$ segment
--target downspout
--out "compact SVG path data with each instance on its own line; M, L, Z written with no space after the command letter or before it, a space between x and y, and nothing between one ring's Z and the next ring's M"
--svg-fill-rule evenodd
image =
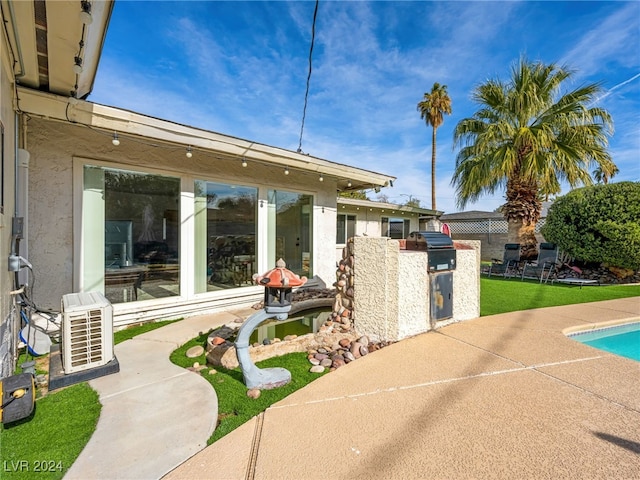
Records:
M11 19L11 23L13 32L13 36L15 44L17 51L17 59L13 56L15 61L16 59L20 67L20 73L14 73L14 77L17 78L24 76L26 72L25 72L21 49L20 44L16 30L16 26L15 15L12 0L8 2L9 10L9 15Z

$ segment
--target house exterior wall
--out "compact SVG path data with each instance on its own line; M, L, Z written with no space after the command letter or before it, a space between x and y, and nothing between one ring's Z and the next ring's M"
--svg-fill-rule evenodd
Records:
M16 149L16 136L17 128L15 116L13 109L13 91L12 84L14 80L7 56L3 54L0 61L0 120L4 132L2 146L2 186L3 207L0 216L0 256L3 260L0 269L0 379L12 374L15 366L15 359L17 343L17 331L20 325L18 317L12 308L12 298L9 292L14 289L14 274L8 271L6 262L11 250L12 219L15 211L15 189L14 185ZM0 38L0 51L4 52L8 50L4 34Z
M62 296L79 288L79 265L81 238L80 222L81 204L78 191L82 176L82 163L97 164L126 169L156 172L181 177L184 185L199 179L300 192L314 195L313 218L313 272L327 283L335 276L336 183L327 177L323 183L314 175L294 172L284 177L282 169L265 164L251 164L243 169L238 158L230 159L206 152L194 152L192 159L186 158L184 149L148 143L141 139L122 138L119 147L112 146L111 136L87 127L33 117L28 124L28 149L31 155L29 178L29 197L30 259L38 278L35 296L36 303L43 308L59 309ZM252 303L263 296L262 287L254 286L204 294L181 292L181 296L142 302L132 302L114 305L115 327L121 326L131 322L187 315ZM258 250L258 273L272 268ZM182 204L188 207L193 201L192 191L182 193ZM189 265L182 265L183 275L189 275ZM188 246L181 246L181 252L188 252Z
M382 212L378 210L370 210L366 208L360 208L349 206L338 205L337 214L356 215L355 236L380 237L382 232L382 217L395 217L404 218L405 215L390 212ZM410 231L415 231L419 230L419 218L417 214L407 215L410 222ZM337 242L334 234L332 241L336 245L335 258L338 263L342 257L342 250L346 244Z

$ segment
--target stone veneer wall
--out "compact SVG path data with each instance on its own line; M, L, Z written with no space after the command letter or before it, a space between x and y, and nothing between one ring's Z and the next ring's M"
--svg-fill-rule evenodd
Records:
M356 331L360 334L373 336L386 341L395 341L428 331L430 327L430 277L428 273L428 252L404 250L404 242L387 238L355 237L353 241L353 257L351 273L353 284L352 314ZM480 269L480 242L472 242L456 243L457 266L453 273L453 318L437 322L436 327L447 323L479 317Z

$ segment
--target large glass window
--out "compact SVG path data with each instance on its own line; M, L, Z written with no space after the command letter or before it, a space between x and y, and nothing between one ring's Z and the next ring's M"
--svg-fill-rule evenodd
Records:
M180 216L179 212L180 182L179 178L101 167L85 166L83 192L83 283L85 291L96 289L104 291L106 297L113 303L118 303L179 295L179 260Z
M195 292L200 293L226 288L252 285L252 275L256 273L257 189L253 187L223 184L196 180L195 192Z
M381 231L383 237L389 237L393 239L406 239L410 232L410 220L406 219L389 217L390 218L384 217L382 219L382 227Z
M346 244L348 239L355 236L356 232L355 226L356 226L356 215L338 214L337 217L337 227L336 244Z
M312 219L313 197L309 195L275 190L268 190L268 263L271 269L275 266L275 262L281 257L286 263L287 268L297 274L309 277L313 276L312 253Z

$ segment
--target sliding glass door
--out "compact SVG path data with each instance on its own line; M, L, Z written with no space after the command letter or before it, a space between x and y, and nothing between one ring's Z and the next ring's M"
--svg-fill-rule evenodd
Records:
M309 277L313 276L312 224L313 196L304 194L275 190L268 190L268 260L269 268L273 268L280 257L286 262L287 268L299 275Z
M195 293L252 285L252 276L256 271L257 196L258 192L257 188L237 185L200 181L195 183Z
M83 283L85 291L101 290L113 304L148 299L180 295L179 271L180 214L179 210L180 178L102 167L84 166L82 243L83 253Z

